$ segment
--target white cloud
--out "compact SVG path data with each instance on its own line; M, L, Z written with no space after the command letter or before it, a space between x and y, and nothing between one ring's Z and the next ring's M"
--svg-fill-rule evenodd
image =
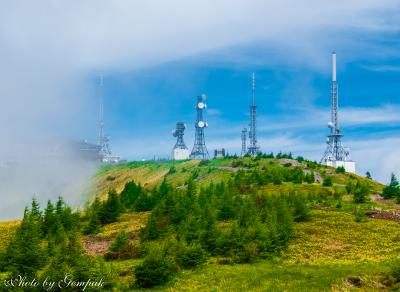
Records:
M372 71L379 72L399 72L400 70L400 66L387 65L375 66L368 66L364 65L366 66L362 66L362 68Z

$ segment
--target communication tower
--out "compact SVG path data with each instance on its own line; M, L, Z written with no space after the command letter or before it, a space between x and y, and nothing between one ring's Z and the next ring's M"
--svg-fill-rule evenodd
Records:
M208 123L204 121L203 112L206 108L206 104L204 102L207 97L203 94L197 97L197 106L196 104L197 117L195 125L195 139L194 146L191 152L190 157L192 159L196 159L209 160L209 154L205 145L204 130L208 125Z
M186 125L182 122L177 122L176 127L176 128L172 130L172 135L177 138L176 144L175 145L172 151L172 159L175 160L185 160L189 158L190 153L183 139L185 128L186 130Z
M103 76L100 77L99 96L99 139L100 153L101 161L105 163L116 163L120 162L120 157L118 156L113 155L111 150L109 146L109 136L106 135L104 129L105 125L104 120L104 85Z
M248 147L248 151L247 153L253 156L257 155L260 151L260 149L257 144L256 123L256 111L257 107L255 103L255 73L253 73L252 78L252 98L250 108L250 121L249 128L250 126L249 134L250 146Z
M329 166L338 167L343 166L347 172L351 172L355 173L355 162L351 160L349 156L349 152L342 146L341 139L343 135L340 129L338 121L338 88L336 76L336 54L334 51L332 54L332 72L331 95L331 120L328 124L328 128L330 129L330 133L327 137L327 147L323 157L320 162Z

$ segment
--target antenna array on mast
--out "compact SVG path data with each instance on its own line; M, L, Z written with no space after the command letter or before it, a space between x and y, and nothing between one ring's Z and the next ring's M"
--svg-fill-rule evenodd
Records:
M338 88L336 76L336 54L334 51L332 54L332 70L331 93L331 120L328 124L329 130L330 128L330 133L327 137L327 147L323 157L320 162L330 166L337 167L342 166L349 172L355 172L355 163L351 161L349 155L349 151L345 150L341 143L341 139L343 135L339 127L338 116Z
M190 159L196 159L209 160L209 154L205 144L204 129L208 127L208 123L204 121L203 112L206 108L206 104L204 102L207 97L203 94L199 96L198 95L196 109L197 113L197 117L195 125L195 139L194 146L190 155Z
M252 96L250 108L250 121L249 128L250 126L249 135L250 145L248 149L247 153L253 156L257 155L260 151L260 150L257 144L256 123L256 111L257 107L255 103L255 73L253 73L252 76Z

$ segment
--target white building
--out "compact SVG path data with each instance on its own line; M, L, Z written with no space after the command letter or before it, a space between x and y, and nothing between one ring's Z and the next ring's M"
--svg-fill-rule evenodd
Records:
M356 169L355 162L353 161L337 161L327 160L326 163L326 165L337 168L340 167L344 167L346 172L352 173L356 173Z
M173 148L172 159L175 160L185 160L189 159L190 153L191 152L187 149L183 149L178 148L174 149Z

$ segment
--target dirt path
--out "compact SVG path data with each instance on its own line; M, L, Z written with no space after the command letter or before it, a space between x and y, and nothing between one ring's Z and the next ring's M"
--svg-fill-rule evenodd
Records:
M395 211L387 211L377 210L373 210L371 211L367 211L365 214L367 217L377 219L381 219L395 221L400 222L400 213L399 213Z
M232 172L242 171L246 170L246 168L240 167L224 166L217 166L216 169L225 170L234 171Z
M376 202L383 205L391 207L391 209L387 210L375 210L367 211L365 215L371 218L389 220L396 221L400 222L400 205L390 200L386 200L381 196L377 194L373 194L375 195L371 195L371 199Z
M371 199L374 201L383 205L389 206L394 208L400 210L400 205L395 203L395 202L391 200L387 200L385 199L381 196L377 194L373 194L375 195L371 195Z
M82 239L82 245L89 255L96 256L103 255L108 249L111 243L111 240L106 239L96 236L84 236Z

